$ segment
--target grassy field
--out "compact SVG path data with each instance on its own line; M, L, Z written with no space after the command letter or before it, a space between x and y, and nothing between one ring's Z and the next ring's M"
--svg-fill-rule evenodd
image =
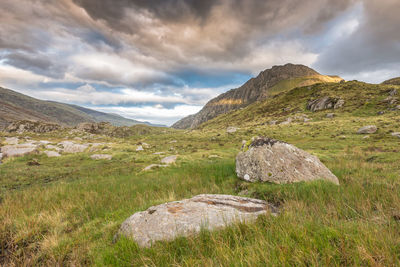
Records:
M191 131L164 130L122 138L95 136L95 142L110 143L103 149L114 156L111 161L93 161L89 153L66 155L59 158L48 158L44 155L33 155L15 159L9 159L0 165L0 265L11 266L15 265L46 266L50 265L77 266L91 265L104 266L326 266L400 266L400 138L391 136L391 132L400 132L400 111L389 111L379 117L375 113L385 107L381 104L388 88L367 86L361 96L349 90L344 93L346 83L339 89L327 86L325 94L344 95L347 104L334 120L325 118L326 111L311 113L305 110L305 99L319 96L316 87L295 89L270 100L277 105L262 103L206 123L202 129ZM136 211L144 210L153 205L189 197L203 193L237 194L245 189L248 196L266 200L279 206L281 213L278 217L262 216L253 225L238 224L216 232L203 232L198 236L178 239L172 242L159 242L150 248L139 248L133 240L121 239L113 244L113 237L122 222ZM235 157L240 149L242 141L258 135L275 138L291 143L317 156L339 178L340 187L323 181L285 185L250 183L238 180L235 173ZM145 166L159 162L161 157L152 153L162 151L169 155L179 155L177 165L146 172L142 171ZM298 110L312 118L309 123L297 122L286 125L264 125L265 121L275 118L282 121ZM356 133L359 126L377 124L379 131L365 139ZM42 136L28 135L34 139L54 141L65 140L65 132ZM136 146L140 141L152 145L148 150L136 152ZM227 134L224 128L230 125L242 127L235 134ZM39 166L27 165L34 158L38 160ZM289 105L292 113L280 111Z

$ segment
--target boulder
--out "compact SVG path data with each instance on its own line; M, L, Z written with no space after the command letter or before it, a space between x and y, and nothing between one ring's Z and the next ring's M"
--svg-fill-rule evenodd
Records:
M389 91L389 95L392 96L394 96L398 94L397 90L396 89L392 89Z
M53 145L48 144L50 145L46 145L45 148L48 149L54 150L58 152L62 149L57 146Z
M175 163L177 159L177 156L175 155L171 156L169 156L162 159L161 162L163 164L167 164L167 165Z
M80 153L85 151L88 147L88 145L79 144L69 141L64 141L62 142L61 142L57 145L61 145L63 148L63 152L68 153Z
M338 98L334 98L326 96L324 97L313 100L310 100L307 104L307 109L313 112L329 109L336 109L341 108L344 104L344 100Z
M1 152L3 155L3 157L18 157L30 154L37 153L37 145L36 145L29 143L25 143L27 144L9 145L8 145L1 147Z
M358 129L357 133L360 134L372 134L376 132L377 131L377 127L374 125L367 125L369 126L365 126Z
M59 157L61 156L58 152L54 151L44 151L43 153L47 155L49 157Z
M261 137L254 140L250 145L248 150L238 154L236 158L236 172L239 178L243 179L250 182L269 182L281 184L322 179L330 181L336 184L339 184L337 177L316 157L290 144L280 141L264 137Z
M138 147L137 145L136 151L143 151L144 150L142 146L143 145L139 145Z
M19 143L19 139L16 137L8 137L10 138L5 138L5 139L4 143L8 145L15 145Z
M91 159L98 160L110 160L112 159L112 155L106 154L93 154L95 155L91 155Z
M220 229L237 222L247 223L255 221L258 216L270 213L276 215L276 208L262 200L248 198L228 195L219 195L203 194L187 199L167 203L151 207L144 211L135 213L122 223L119 231L113 240L116 240L120 235L133 239L142 247L149 247L157 241L171 241L178 237L185 237L199 233L201 229L214 230Z
M226 132L229 134L235 133L238 129L239 128L231 126L227 128Z

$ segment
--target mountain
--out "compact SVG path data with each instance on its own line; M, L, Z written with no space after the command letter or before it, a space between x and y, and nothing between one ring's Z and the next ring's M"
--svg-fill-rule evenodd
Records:
M233 89L211 100L196 114L186 117L175 123L172 127L179 129L194 128L207 121L225 113L245 107L257 101L265 99L280 92L285 91L300 86L305 86L323 82L339 82L344 80L337 76L328 76L322 75L310 68L303 65L286 64L282 66L275 66L270 69L262 71L256 78L252 78L239 88Z
M67 126L74 126L83 122L109 122L116 126L131 126L137 124L146 124L152 126L156 126L147 122L143 122L125 118L119 115L106 113L74 105L36 99L11 90L0 87L0 129L8 126L11 122L23 120L42 121L58 123Z
M389 85L400 85L400 77L398 77L396 78L390 79L383 82L382 84Z

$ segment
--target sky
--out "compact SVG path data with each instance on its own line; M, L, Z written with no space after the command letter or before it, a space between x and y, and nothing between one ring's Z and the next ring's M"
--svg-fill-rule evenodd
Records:
M170 125L181 118L199 111L208 100L230 89L238 87L261 71L276 65L289 63L304 64L325 75L338 75L347 80L358 80L373 83L379 83L387 79L400 76L400 0L175 0L0 0L0 86L41 99L72 103L102 111L116 113L129 118L161 124Z

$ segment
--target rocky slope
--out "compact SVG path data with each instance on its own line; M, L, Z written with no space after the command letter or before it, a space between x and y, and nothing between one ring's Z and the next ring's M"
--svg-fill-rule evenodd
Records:
M109 122L116 126L130 126L141 123L150 125L149 123L128 119L122 117L118 115L101 112L81 107L75 105L71 105L55 102L39 100L16 92L11 90L0 87L0 129L3 129L13 122L24 120L51 122L69 126L74 126L83 122L100 122L102 121Z
M239 88L233 89L213 99L207 103L201 111L196 114L186 117L174 124L172 127L179 129L194 128L203 123L217 116L249 105L257 101L262 100L273 94L300 86L304 86L322 82L340 82L342 78L334 76L324 76L312 69L303 65L286 64L282 66L275 66L260 73L256 78L252 78Z

